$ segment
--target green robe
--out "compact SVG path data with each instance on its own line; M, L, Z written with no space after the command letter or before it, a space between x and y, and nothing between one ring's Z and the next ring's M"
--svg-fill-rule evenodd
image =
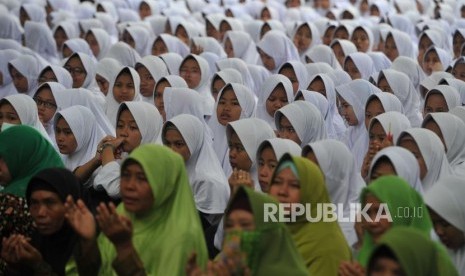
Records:
M338 275L339 264L343 261L347 261L351 260L351 252L346 240L337 222L325 222L321 221L317 222L308 222L305 215L297 218L296 222L287 223L293 238L300 253L303 257L308 270L308 275ZM297 169L298 177L300 181L300 204L311 204L311 218L317 217L317 203L331 203L331 201L324 181L324 177L317 165L305 158L293 156L286 154L281 158L277 167L279 168L282 163L288 161L292 161Z
M423 233L413 228L402 226L398 226L386 232L380 240L373 252L382 246L385 246L391 250L396 257L398 262L406 274L406 276L416 276L421 275L428 276L443 275L454 276L458 274L450 258L443 247L437 243L424 236ZM369 259L371 263L373 260Z
M408 226L417 229L427 237L430 236L432 229L432 222L427 209L420 194L413 189L405 180L397 176L383 176L371 183L361 191L361 203L363 208L366 196L370 194L376 197L381 203L386 203L392 218L392 223L391 228L399 226ZM375 246L374 242L370 234L366 231L363 238L363 244L358 256L358 260L362 266L366 267L368 262L368 258ZM408 213L406 210L409 210L410 217L403 215ZM399 209L403 211L397 215Z
M58 167L63 168L64 165L58 153L46 138L43 137L38 131L31 127L24 125L17 125L9 128L0 133L0 156L6 163L12 178L12 179L0 193L7 193L22 197L24 197L29 180L36 174L44 169Z
M131 219L133 226L133 244L144 265L147 275L184 275L188 258L191 253L196 252L198 264L202 267L206 264L208 257L205 241L198 213L196 209L183 159L180 155L168 148L159 145L145 144L135 149L122 164L122 169L129 160L137 161L141 166L151 187L154 199L154 206L145 217L141 218L125 211L123 203L116 210ZM98 239L102 262L102 266L100 270L100 275L116 275L112 268L112 263L116 256L116 252L113 245L103 234Z

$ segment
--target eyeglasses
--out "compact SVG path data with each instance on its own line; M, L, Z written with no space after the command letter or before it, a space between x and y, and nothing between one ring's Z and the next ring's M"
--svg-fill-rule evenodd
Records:
M53 103L45 101L42 100L36 97L33 98L37 105L38 106L39 106L43 105L45 108L50 109L56 109L57 107L57 105Z
M69 74L81 75L86 74L86 71L84 69L76 67L64 66L65 69L71 73Z

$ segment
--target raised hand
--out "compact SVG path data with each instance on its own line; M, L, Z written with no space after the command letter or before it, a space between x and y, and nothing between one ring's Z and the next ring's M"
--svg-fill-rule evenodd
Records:
M234 169L231 175L228 180L230 186L232 191L235 191L239 186L244 185L249 187L251 188L255 187L252 179L250 173L245 171L234 168Z
M65 216L69 224L79 236L83 239L88 241L92 240L96 238L96 224L94 218L92 214L80 198L76 203L71 196L68 196L65 203L65 207L66 211Z
M98 213L96 217L100 228L103 233L117 248L133 244L131 240L133 232L132 225L131 221L127 217L120 215L116 212L116 208L114 204L110 202L108 206L102 202L97 208Z

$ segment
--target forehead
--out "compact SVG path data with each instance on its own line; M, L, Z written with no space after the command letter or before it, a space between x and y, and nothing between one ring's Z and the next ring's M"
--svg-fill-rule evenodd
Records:
M193 58L189 58L185 60L181 65L181 67L199 67L199 63Z

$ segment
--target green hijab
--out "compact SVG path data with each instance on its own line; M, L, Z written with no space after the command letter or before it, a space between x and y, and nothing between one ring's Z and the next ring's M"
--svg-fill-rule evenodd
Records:
M370 194L374 196L382 203L386 203L393 221L391 227L408 226L417 229L427 237L430 235L432 228L432 222L426 207L420 194L413 189L405 180L397 176L384 176L375 180L362 190L361 197L362 209L367 195ZM362 266L366 267L368 263L368 259L375 245L371 235L366 231L363 238L363 244L359 254L358 259ZM403 215L397 215L397 211L400 207L404 211L408 209L410 214L419 214L419 210L422 211L421 215L407 217Z
M208 259L208 255L199 217L195 205L183 159L180 155L163 146L151 144L145 144L135 149L122 164L121 168L124 169L130 160L139 163L145 173L152 190L155 201L153 207L144 218L137 217L124 209L124 204L120 204L117 209L119 213L131 219L133 226L133 244L144 265L147 275L184 275L188 258L191 253L196 252L198 264L203 267ZM99 246L102 258L102 266L100 270L100 275L116 275L112 268L112 263L116 256L115 248L103 234L99 236Z
M293 239L299 251L303 257L310 275L337 275L340 262L351 260L351 251L337 221L331 222L308 222L305 215L297 218L297 222L292 222L287 224ZM300 183L300 204L311 204L310 212L311 218L316 218L318 214L318 210L317 203L331 203L324 180L324 176L317 165L305 158L285 154L280 160L277 167L278 168L290 161L295 165ZM279 171L277 168L272 178L271 184Z
M244 231L240 238L247 241L241 243L241 251L245 252L248 267L251 269L252 275L308 275L307 270L305 266L304 261L297 250L288 230L284 224L279 222L265 221L264 217L265 211L264 204L278 204L275 200L265 194L256 192L248 188L241 186L233 196L228 205L226 212L226 216L232 211L239 201L246 201L250 204L251 210L254 216L255 227L255 231ZM226 234L226 241L228 238L228 234Z
M374 250L370 262L371 266L378 252L384 247L390 249L407 276L414 276L421 275L428 276L443 275L458 276L458 272L451 261L444 248L439 244L431 240L418 230L410 227L400 226L391 229L385 233Z
M19 125L8 128L0 133L0 156L6 163L10 172L12 179L1 192L12 194L17 196L24 197L29 180L36 174L42 170L48 168L63 168L64 165L58 153L46 138L32 127L24 125Z

